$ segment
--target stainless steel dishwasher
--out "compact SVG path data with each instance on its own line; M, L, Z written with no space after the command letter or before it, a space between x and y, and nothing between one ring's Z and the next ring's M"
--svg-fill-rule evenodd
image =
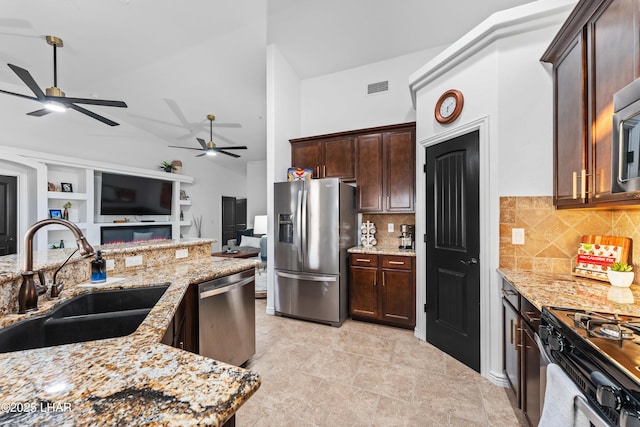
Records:
M198 284L199 338L199 354L227 363L238 366L242 365L255 354L255 269L251 269Z

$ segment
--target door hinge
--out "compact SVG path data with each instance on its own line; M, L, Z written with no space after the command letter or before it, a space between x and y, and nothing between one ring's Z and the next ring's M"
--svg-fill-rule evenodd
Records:
M427 234L424 234L424 238L423 239L426 244L427 242Z
M426 173L427 173L427 166L425 163L423 166L423 172Z
M425 314L427 311L427 305L425 302L423 307Z

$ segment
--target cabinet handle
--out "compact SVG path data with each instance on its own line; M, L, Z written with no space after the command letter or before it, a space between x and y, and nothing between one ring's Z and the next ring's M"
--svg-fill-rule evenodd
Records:
M574 171L572 173L572 189L573 189L572 193L572 197L575 201L577 198L577 173L578 172Z
M359 262L371 262L371 260L369 259L363 259L357 258L356 261Z
M540 317L531 317L532 315L536 315L537 313L533 311L525 311L525 313L527 320L529 323L536 322L540 321Z
M506 296L515 296L519 294L515 291L510 289L503 289L503 295Z
M326 165L323 165L323 177L326 177Z
M390 261L387 263L397 265L402 265L406 264L404 262L394 261Z
M513 344L514 342L514 324L513 319L510 319L510 344Z
M586 198L586 175L587 177L586 170L584 169L582 169L581 174L581 197L582 199Z
M390 207L390 196L387 196L387 209L391 208Z
M382 200L382 196L379 196L379 205L380 209L383 209Z

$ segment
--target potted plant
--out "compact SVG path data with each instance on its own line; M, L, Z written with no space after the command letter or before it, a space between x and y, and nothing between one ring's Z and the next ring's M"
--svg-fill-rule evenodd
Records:
M63 214L63 219L68 220L69 220L69 214L68 209L72 206L71 202L67 201L63 206L64 209Z
M610 283L614 286L621 287L629 287L633 281L634 277L633 266L625 263L616 262L610 266L607 271L607 275Z
M172 163L165 161L163 161L161 165L159 167L165 171L170 173L176 168Z

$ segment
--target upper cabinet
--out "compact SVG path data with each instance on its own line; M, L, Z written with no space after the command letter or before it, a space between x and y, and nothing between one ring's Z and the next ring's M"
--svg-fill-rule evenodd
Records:
M581 0L571 14L541 59L553 64L554 94L554 202L557 207L580 207L624 205L638 202L634 193L612 193L612 160L612 134L613 98L615 93L640 76L640 33L639 29L640 9L636 0Z
M354 138L351 136L338 136L330 138L323 137L303 138L290 140L292 151L292 163L293 167L308 168L312 170L314 178L328 178L335 177L347 180L354 180Z
M292 166L312 169L314 178L323 178L336 177L350 181L355 180L357 188L357 212L382 213L413 213L415 208L415 122L400 124L290 140Z

